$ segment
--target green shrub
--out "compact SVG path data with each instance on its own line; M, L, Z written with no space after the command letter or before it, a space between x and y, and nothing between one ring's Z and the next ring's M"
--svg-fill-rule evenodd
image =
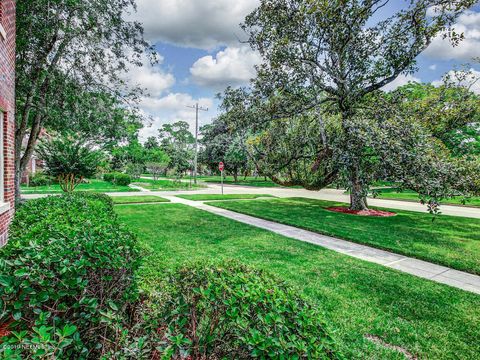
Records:
M115 182L117 185L124 186L128 186L132 181L132 179L130 175L121 173L117 173L115 177Z
M130 175L117 172L113 172L115 173L110 173L104 174L103 179L114 184L122 186L128 186L132 181L132 179Z
M221 359L225 358L232 359L270 358L279 359L339 359L334 340L330 336L317 311L293 289L262 271L252 269L234 262L223 264L199 263L182 267L168 276L166 283L161 286L157 310L148 312L158 314L156 323L150 326L158 331L147 336L150 340L156 336L156 347L164 358Z
M103 176L103 180L109 182L113 183L115 179L115 173L105 173Z
M93 149L91 144L90 144L76 134L72 133L43 138L40 142L37 149L38 154L45 164L45 170L47 174L57 179L61 187L64 192L73 192L83 179L91 177L95 174L98 164L103 157L102 152Z
M40 186L44 186L52 184L54 181L51 177L42 172L37 172L31 175L30 174L29 182L29 186L36 187Z
M94 358L114 347L123 333L123 327L130 305L136 296L133 274L138 266L139 255L134 236L121 227L114 212L111 199L107 195L77 193L58 197L50 197L26 202L19 207L12 223L9 243L0 250L0 328L7 328L10 333L0 345L0 357L11 358L48 358L69 359Z

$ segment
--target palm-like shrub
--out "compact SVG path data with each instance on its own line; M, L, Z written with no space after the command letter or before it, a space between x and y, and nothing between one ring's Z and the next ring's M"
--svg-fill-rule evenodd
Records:
M93 150L90 145L81 140L76 139L73 135L52 138L43 142L39 145L38 152L45 164L47 174L57 179L63 191L68 192L73 192L77 185L81 183L83 179L93 176L95 174L97 166L101 159L102 155L99 151Z

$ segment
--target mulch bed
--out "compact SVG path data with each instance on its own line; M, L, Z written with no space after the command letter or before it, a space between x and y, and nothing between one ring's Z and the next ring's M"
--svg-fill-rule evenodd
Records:
M325 210L342 213L355 215L364 216L385 217L389 217L396 216L396 213L386 211L370 209L366 210L352 210L346 207L330 207Z

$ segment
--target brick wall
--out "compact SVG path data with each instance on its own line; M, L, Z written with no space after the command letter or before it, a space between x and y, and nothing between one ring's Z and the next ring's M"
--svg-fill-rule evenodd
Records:
M8 234L8 226L13 215L15 202L14 195L14 142L15 122L14 118L15 100L14 90L15 78L15 0L0 0L1 10L1 23L6 35L5 40L0 34L0 109L4 111L3 122L3 131L4 175L4 201L10 204L10 208L0 214L0 246L6 243Z

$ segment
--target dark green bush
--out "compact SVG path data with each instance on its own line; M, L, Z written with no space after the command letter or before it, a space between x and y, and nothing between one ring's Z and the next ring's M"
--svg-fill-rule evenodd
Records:
M115 177L115 182L117 185L124 186L128 186L132 181L132 179L130 175L121 173L117 173Z
M135 237L121 226L117 220L110 198L106 195L77 193L58 197L51 197L29 201L20 206L12 223L9 242L0 252L0 328L7 328L10 335L3 338L0 347L0 357L12 358L45 358L68 359L95 358L115 347L118 339L123 335L122 325L127 317L129 307L136 297L133 274L138 266L139 255Z
M169 275L160 292L157 322L151 327L157 330L154 335L150 334L149 339L157 337L156 347L164 358L219 359L249 359L253 358L296 359L339 359L334 340L330 336L316 309L290 287L265 273L233 262L222 264L199 263L183 267Z
M103 178L104 180L121 186L128 186L132 181L132 179L130 175L117 172L113 172L115 173L110 173L104 174Z
M29 182L29 186L35 187L40 186L44 186L52 184L55 180L51 177L42 172L37 172L29 176L30 177Z
M103 180L109 182L113 183L115 179L115 173L105 173L103 176Z

